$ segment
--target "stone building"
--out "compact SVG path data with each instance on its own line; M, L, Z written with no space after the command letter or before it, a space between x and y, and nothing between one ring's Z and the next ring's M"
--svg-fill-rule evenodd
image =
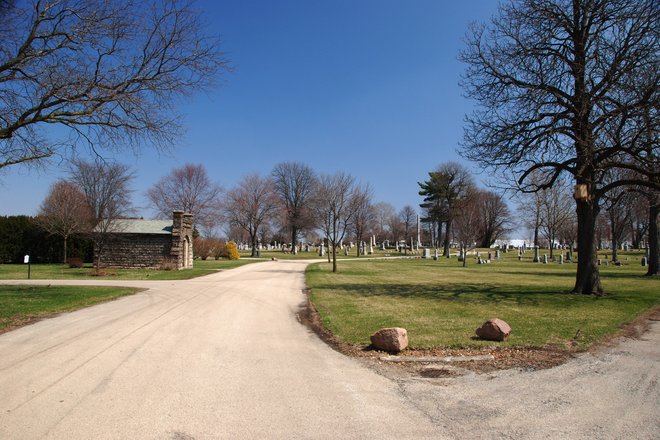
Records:
M113 268L151 268L158 269L163 268L184 269L193 267L193 215L181 211L174 211L172 220L117 219L112 222L108 230L101 255L101 266Z

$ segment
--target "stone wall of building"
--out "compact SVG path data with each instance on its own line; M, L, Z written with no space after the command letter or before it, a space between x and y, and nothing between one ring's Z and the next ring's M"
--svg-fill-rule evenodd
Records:
M182 211L173 211L172 233L126 233L110 233L101 255L101 266L111 268L155 268L184 269L193 267L193 216Z
M158 269L170 264L174 263L171 259L170 253L171 249L171 235L141 234L113 234L113 236L106 245L101 255L101 266L113 268L149 268Z
M170 259L175 264L178 269L193 268L193 215L179 211L173 211L173 225L172 229Z

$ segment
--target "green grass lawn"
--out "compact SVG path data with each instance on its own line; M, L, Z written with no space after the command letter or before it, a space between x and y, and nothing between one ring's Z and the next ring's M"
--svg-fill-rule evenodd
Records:
M75 310L135 293L140 289L110 287L54 286L0 285L0 333L8 330L54 314Z
M623 255L624 267L601 266L602 283L608 295L600 297L567 294L574 285L576 264L531 264L532 253L528 252L520 263L516 253L509 252L503 260L478 266L472 256L467 267L463 268L455 257L436 261L420 259L412 260L344 261L339 264L339 272L332 275L330 265L321 264L309 266L306 276L312 300L325 326L344 342L368 345L370 334L382 327L398 326L408 329L410 345L415 348L480 346L494 343L474 339L475 329L488 319L498 317L508 322L512 328L511 338L503 345L532 346L556 344L562 347L572 343L578 329L581 333L576 342L578 348L585 348L604 337L616 333L620 327L651 308L660 307L660 280L643 276L645 269L639 264L640 254Z
M98 279L147 280L180 280L189 279L205 275L255 262L254 260L240 260L195 260L193 269L179 270L129 269L105 269L101 272L106 274L98 277L89 263L83 268L77 269L61 264L31 264L31 279L87 279L91 277ZM28 265L0 264L0 279L27 279L28 273Z

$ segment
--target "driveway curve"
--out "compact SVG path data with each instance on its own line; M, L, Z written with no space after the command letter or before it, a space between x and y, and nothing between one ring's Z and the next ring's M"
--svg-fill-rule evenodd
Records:
M274 261L248 265L188 281L34 281L30 284L46 283L135 286L148 289L138 294L55 317L0 335L0 439L68 438L127 439L392 438L659 438L660 387L658 383L660 327L656 322L642 340L628 340L606 353L583 356L555 369L538 372L507 371L485 376L467 376L457 379L388 378L330 349L297 320L297 313L304 301L304 261Z

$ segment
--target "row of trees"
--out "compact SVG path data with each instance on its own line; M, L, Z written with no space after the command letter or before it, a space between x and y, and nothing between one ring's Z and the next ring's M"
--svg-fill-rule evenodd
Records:
M349 174L316 175L310 167L294 161L276 164L269 176L246 175L233 187L225 192L219 184L212 182L203 166L188 164L173 170L153 185L146 193L153 207L163 218L170 218L173 210L183 210L194 214L196 230L209 239L217 238L218 227L224 224L226 238L250 243L252 255L256 256L258 244L276 241L287 243L292 252L296 252L301 237L316 242L318 235L326 240L335 271L336 253L343 241L366 242L374 235L381 241L410 242L420 232L417 228L418 212L409 205L397 212L389 203L374 203L371 186L357 183ZM38 219L43 228L63 239L63 259L67 260L67 241L70 236L83 233L92 238L99 259L107 242L107 233L116 219L131 216L130 185L134 175L127 166L105 162L87 162L78 160L71 163L68 179L55 183L42 204ZM424 241L432 245L438 245L443 223L445 227L445 246L457 239L469 246L475 241L487 247L507 232L511 221L508 209L501 196L476 188L467 169L449 162L430 174L431 180L421 185L434 203L424 203L428 216L422 220L429 232ZM462 178L448 183L444 189L457 194L440 193L439 181L459 173ZM477 213L473 219L466 220L469 212ZM451 224L458 225L452 232ZM455 188L460 180L461 188Z

